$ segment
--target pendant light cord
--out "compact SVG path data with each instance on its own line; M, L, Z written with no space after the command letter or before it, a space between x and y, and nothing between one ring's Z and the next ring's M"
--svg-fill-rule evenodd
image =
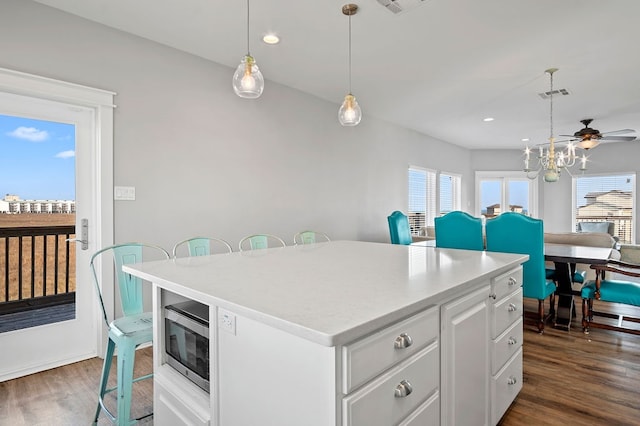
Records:
M349 43L349 58L348 62L349 66L349 75L348 79L349 83L349 94L352 94L351 83L352 65L352 61L351 44L352 46L351 37L351 32L352 34L351 27L351 15L350 13L348 17L349 25L348 24L349 32L349 39L348 37Z
M250 35L249 31L250 27L250 2L251 1L247 0L247 56L250 56L250 52L249 45Z
M553 140L553 87L553 72L550 72L550 142L553 143L552 138Z

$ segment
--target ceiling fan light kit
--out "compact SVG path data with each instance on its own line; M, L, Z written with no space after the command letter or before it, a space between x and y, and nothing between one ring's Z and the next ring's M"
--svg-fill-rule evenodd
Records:
M632 133L636 131L632 129L622 129L603 133L598 130L588 127L594 119L588 118L590 119L584 119L580 121L585 127L576 132L572 135L561 135L564 136L571 137L573 141L578 141L576 146L585 150L591 149L603 142L632 141L637 138L634 136L616 136L625 133Z
M531 149L527 146L525 150L524 169L529 179L535 179L541 173L543 173L543 180L548 183L557 182L560 177L561 170L566 170L570 175L569 168L576 164L577 157L573 143L569 142L564 150L556 151L553 123L553 74L559 69L555 68L551 68L544 71L550 76L550 94L549 98L550 102L550 132L548 148L545 150L544 146L539 146L536 171L530 168L531 154ZM580 160L580 171L586 170L586 165L587 159L584 153Z

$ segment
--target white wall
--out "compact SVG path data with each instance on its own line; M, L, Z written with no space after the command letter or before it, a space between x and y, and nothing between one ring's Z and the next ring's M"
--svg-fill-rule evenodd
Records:
M463 207L474 198L470 151L367 116L366 111L361 124L354 128L342 128L337 121L338 106L267 80L263 97L254 101L236 98L231 87L232 69L79 18L29 1L3 0L0 6L0 67L8 68L117 92L114 120L114 185L136 186L136 202L117 201L115 208L115 242L144 241L170 248L175 241L197 234L222 237L234 244L244 235L260 232L277 234L289 241L295 231L310 228L326 231L332 238L389 241L386 217L392 210L407 210L407 168L409 164L463 174Z

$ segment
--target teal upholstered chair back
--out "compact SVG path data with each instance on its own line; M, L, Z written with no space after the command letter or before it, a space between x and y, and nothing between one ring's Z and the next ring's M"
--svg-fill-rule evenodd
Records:
M100 302L104 318L108 326L108 321L105 307L102 298L101 288L97 277L96 266L96 259L104 253L111 252L114 260L116 281L119 289L121 305L124 316L136 315L143 312L143 284L142 279L126 273L121 269L123 265L138 263L143 262L143 249L156 251L160 254L161 258L169 259L169 253L161 247L140 243L127 243L110 246L102 249L93 254L90 261L90 266L96 287L97 293L100 297Z
M388 221L390 236L391 244L409 245L413 242L408 219L406 215L399 211L395 211L387 217Z
M529 260L523 264L523 296L528 298L545 299L549 294L549 286L547 285L544 258L544 239L543 220L536 219L514 212L506 212L496 217L486 221L486 243L488 251L525 254L529 254Z
M435 229L436 247L475 250L484 250L484 242L482 230L482 220L462 211L453 211L443 216L435 218Z

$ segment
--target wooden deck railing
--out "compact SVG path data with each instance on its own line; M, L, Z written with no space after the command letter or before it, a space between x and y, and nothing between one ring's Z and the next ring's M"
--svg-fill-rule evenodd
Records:
M66 240L75 236L75 226L37 226L35 227L18 227L0 228L0 314L20 311L43 306L75 302L75 243Z

